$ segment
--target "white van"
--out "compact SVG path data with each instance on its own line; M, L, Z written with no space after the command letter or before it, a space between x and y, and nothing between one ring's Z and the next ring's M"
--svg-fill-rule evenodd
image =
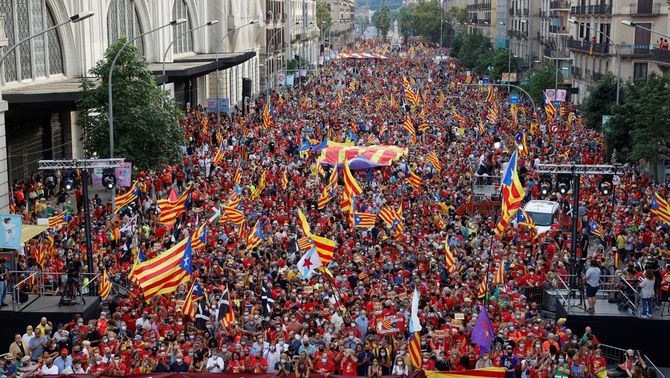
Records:
M549 231L554 224L559 225L560 223L560 208L559 203L552 201L536 200L532 200L525 205L524 210L532 219L536 226L539 235Z

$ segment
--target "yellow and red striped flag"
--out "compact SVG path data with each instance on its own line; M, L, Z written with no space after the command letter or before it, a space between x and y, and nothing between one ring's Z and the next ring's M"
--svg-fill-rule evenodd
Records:
M58 214L48 218L48 227L50 228L54 228L65 225L74 218L65 211Z
M176 191L172 188L168 199L163 199L157 200L157 204L160 210L159 223L169 225L175 224L176 219L182 212L186 210L186 203L190 194L191 187L189 186L180 196L179 198L176 198Z
M435 151L432 151L432 152L428 154L427 159L435 168L437 171L441 171L442 167L436 154Z
M344 192L347 198L351 199L356 196L362 194L362 189L351 172L348 161L345 158L343 165L343 174L344 188Z
M228 220L230 220L233 224L238 225L242 225L245 221L245 216L243 212L234 207L228 205L224 205L223 208Z
M412 143L416 143L416 132L414 124L409 113L408 113L406 117L406 119L403 124L403 128L410 134Z
M286 190L287 190L289 180L288 179L287 169L284 169L282 173L281 184L283 189Z
M149 302L154 297L158 295L174 292L180 284L188 282L192 273L191 264L192 255L191 238L188 236L181 241L162 253L151 259L138 264L134 271L134 276L144 295L145 302Z
M371 228L375 226L376 222L377 215L375 214L361 212L355 211L353 214L353 226L356 228Z
M422 184L422 179L408 167L407 168L407 174L406 181L416 190L418 190Z
M109 295L111 291L112 286L111 281L110 281L106 270L104 270L101 276L100 288L99 289L99 294L103 301L106 300Z
M137 185L137 180L132 185L128 190L128 191L121 195L116 196L114 200L115 205L114 212L117 213L124 207L128 205L137 199L139 192Z
M207 239L207 227L206 229L207 222L203 222L203 224L198 227L193 233L191 237L192 249L197 249L205 247Z
M478 286L477 291L477 296L479 299L483 299L486 297L487 291L487 286L486 277L484 277Z
M301 227L306 237L309 237L312 241L322 262L322 266L327 266L333 258L334 251L336 246L335 242L327 238L315 235L311 233L310 227L305 216L299 207L298 212Z
M233 182L238 185L240 184L242 177L242 173L238 168L238 171L237 169L233 178Z
M651 204L650 208L652 213L659 217L665 223L670 225L670 206L666 200L657 193L654 193L654 197L652 197Z
M446 239L444 244L445 246L445 265L447 269L448 269L455 265L456 263L455 258L453 254L450 249L448 242L448 239Z
M182 305L181 311L184 316L188 316L189 318L194 319L196 315L196 309L195 302L193 294L196 282L194 281Z
M500 285L504 284L504 268L505 262L506 261L502 260L499 265L493 280L492 284L495 285Z
M324 188L322 192L318 201L318 209L320 210L324 208L334 197L334 192L337 185L338 175L338 169L336 166L332 168L328 184Z
M267 129L271 127L271 123L272 117L270 110L271 105L269 104L264 108L263 113L263 125L265 129Z

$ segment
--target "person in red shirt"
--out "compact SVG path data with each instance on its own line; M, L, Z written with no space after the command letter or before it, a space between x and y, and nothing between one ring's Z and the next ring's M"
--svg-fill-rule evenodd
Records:
M316 372L323 375L327 377L333 374L335 369L335 365L331 358L324 352L317 361L314 367Z
M344 376L357 376L357 361L355 357L354 358L353 353L349 348L343 352L343 356L340 365L340 374Z

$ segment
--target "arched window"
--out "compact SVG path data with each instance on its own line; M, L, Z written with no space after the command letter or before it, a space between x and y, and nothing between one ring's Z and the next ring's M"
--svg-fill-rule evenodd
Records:
M173 8L173 20L184 18L187 22L177 25L173 29L173 38L192 29L192 25L189 11L185 0L175 0ZM185 34L174 42L174 54L181 54L193 51L193 39L192 32L190 32Z
M110 45L121 37L125 37L129 40L142 34L142 30L137 10L132 0L113 0L110 4L108 12L108 38ZM140 38L134 42L142 56L144 53L143 40Z
M4 82L10 82L49 76L63 73L63 64L61 46L57 30L53 31L24 43L12 52L4 62ZM4 20L4 31L8 41L7 46L11 46L23 39L43 31L55 25L54 17L44 0L0 0L0 11Z

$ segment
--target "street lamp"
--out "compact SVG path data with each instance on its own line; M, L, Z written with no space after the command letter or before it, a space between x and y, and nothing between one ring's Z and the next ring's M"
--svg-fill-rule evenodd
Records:
M616 105L620 105L620 88L621 66L621 58L619 50L614 40L609 36L601 31L597 29L592 29L601 35L605 37L614 48L617 56L617 65L616 90ZM578 22L573 18L569 18L568 22L573 24L578 25Z
M507 85L508 93L511 93L511 50L509 35L507 35L508 43L508 62L507 81ZM498 24L504 26L506 26L505 22L499 21ZM506 27L506 31L507 33L507 29Z
M133 42L142 37L167 27L178 25L187 21L184 17L180 19L174 20L166 24L141 34L125 42L125 43L116 54L110 67L108 78L108 99L109 103L108 114L109 134L110 152L110 158L113 158L114 154L114 139L113 116L113 103L112 80L115 65L123 50ZM112 200L114 197L114 191L112 191Z
M531 23L526 20L520 20L521 24L527 24L527 31L525 32L522 30L520 30L525 36L528 41L528 62L529 66L528 68L530 71L531 67L532 53L532 40L529 33Z
M190 29L181 33L174 38L167 47L164 53L162 64L162 75L165 76L166 74L166 58L168 53L175 42L183 36L187 34L205 27L211 26L216 24L220 21L216 19L207 22L207 23ZM163 86L165 89L165 81Z
M37 37L45 34L53 30L70 23L77 23L82 21L93 16L96 13L88 11L85 11L69 17L68 20L48 28L40 32L30 36L26 37L7 49L0 59L0 68L5 60L13 50L15 50L17 47L25 42Z
M215 59L217 63L216 76L216 80L217 84L216 86L217 106L216 104L217 110L217 125L220 125L220 105L219 91L220 83L218 62L219 58L219 50L218 46L232 34L236 31L240 30L244 27L255 24L261 21L256 19L249 22L231 30L225 35L221 39L217 45L215 53Z
M669 35L655 31L649 28L642 26L637 23L627 20L622 20L621 23L628 26L635 28L639 28L650 32L664 37L666 38L670 38L670 35Z

